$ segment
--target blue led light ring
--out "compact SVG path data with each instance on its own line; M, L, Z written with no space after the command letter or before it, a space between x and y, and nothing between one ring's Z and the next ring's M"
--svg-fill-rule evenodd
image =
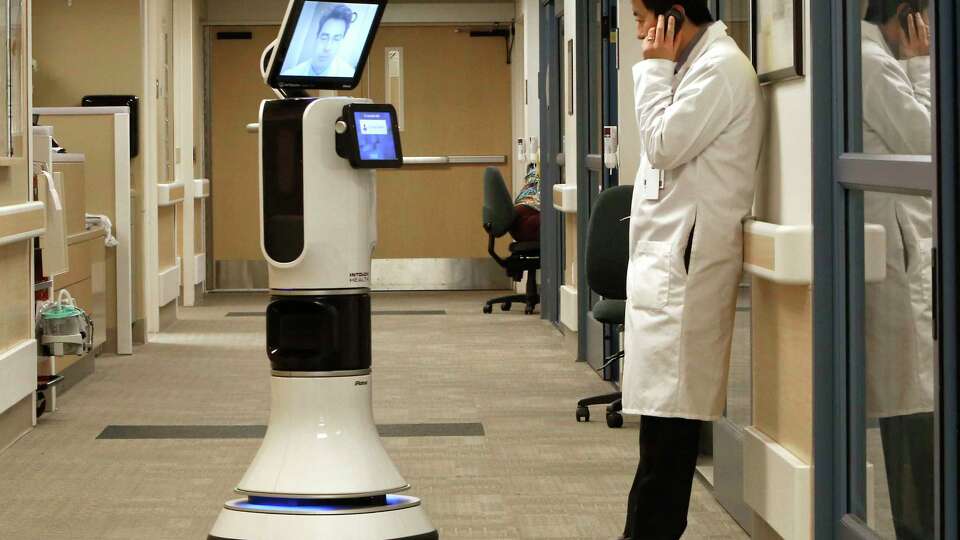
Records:
M355 506L339 505L330 500L321 500L278 498L266 498L240 499L225 503L225 509L246 512L272 514L301 515L344 515L374 513L394 511L415 507L421 504L419 499L412 497L400 495L386 495L386 505L376 506ZM265 503L268 499L272 503Z

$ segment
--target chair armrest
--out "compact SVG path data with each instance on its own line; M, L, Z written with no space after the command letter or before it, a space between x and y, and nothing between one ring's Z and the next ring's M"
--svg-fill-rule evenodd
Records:
M506 264L505 260L500 257L496 252L495 248L495 244L496 238L492 232L492 225L488 224L485 224L484 227L488 234L488 253L495 261L499 265L506 268Z

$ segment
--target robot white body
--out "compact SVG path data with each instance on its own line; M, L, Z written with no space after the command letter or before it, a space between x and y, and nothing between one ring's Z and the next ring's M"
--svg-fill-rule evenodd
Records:
M260 123L261 176L261 230L273 299L267 310L267 350L272 366L272 402L268 431L260 449L236 491L245 498L226 503L208 539L217 540L435 540L439 538L417 499L397 494L409 488L381 444L372 413L369 278L376 230L374 172L355 168L337 153L335 130L346 106L365 102L348 98L271 100L262 104Z

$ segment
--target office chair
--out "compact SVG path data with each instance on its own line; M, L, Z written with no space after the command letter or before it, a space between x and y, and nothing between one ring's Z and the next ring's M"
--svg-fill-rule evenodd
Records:
M514 282L521 282L525 273L527 278L526 293L496 298L487 301L483 308L483 313L492 313L493 306L499 304L503 311L509 311L514 302L526 304L525 313L532 314L540 301L535 275L540 268L540 241L514 242L508 247L511 253L505 260L497 254L495 248L496 240L508 233L516 218L516 213L513 202L505 182L498 169L491 167L484 172L484 191L483 226L488 235L488 253L505 271Z
M594 206L588 226L585 258L588 284L591 290L604 298L593 306L593 318L603 324L620 328L624 325L626 300L626 277L629 258L629 240L630 220L624 218L630 216L633 191L633 186L618 186L602 191ZM576 413L578 423L590 420L589 406L607 404L606 419L609 427L618 428L623 426L621 391L586 398L579 401ZM623 357L623 350L606 358L599 372ZM615 340L620 333L616 332L606 336L604 340Z

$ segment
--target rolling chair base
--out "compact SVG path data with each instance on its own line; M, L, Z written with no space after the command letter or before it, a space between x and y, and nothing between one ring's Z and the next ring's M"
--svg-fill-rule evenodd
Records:
M590 412L588 407L591 405L608 405L606 409L606 421L609 428L618 428L622 427L624 422L621 414L622 408L622 392L612 393L583 399L578 402L576 417L578 422L590 422Z
M530 298L528 295L518 294L492 299L486 302L483 308L483 312L487 314L492 313L494 305L500 305L502 311L510 311L513 303L521 303L525 305L525 314L529 315L534 313L536 306L541 302L539 297Z

